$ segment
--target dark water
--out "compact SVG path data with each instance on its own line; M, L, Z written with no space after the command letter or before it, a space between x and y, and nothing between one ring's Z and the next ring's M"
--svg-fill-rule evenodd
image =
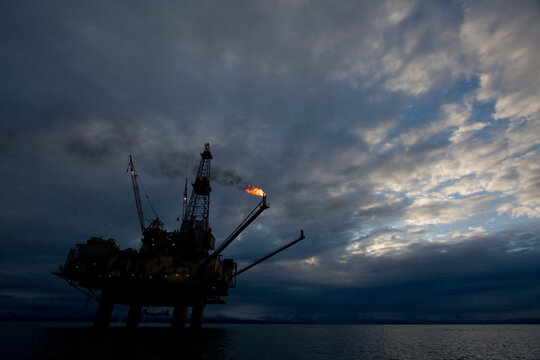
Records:
M193 359L540 359L540 325L230 325L209 325L197 332L187 330L177 333L172 332L167 328L140 328L131 332L121 328L112 328L102 333L95 333L88 324L27 322L1 322L0 359Z

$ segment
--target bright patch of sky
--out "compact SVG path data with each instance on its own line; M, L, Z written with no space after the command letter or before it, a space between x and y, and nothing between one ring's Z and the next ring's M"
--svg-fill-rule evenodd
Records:
M412 95L410 103L401 116L391 121L383 122L360 135L370 148L370 156L385 158L395 165L380 171L371 171L368 177L373 186L372 201L361 206L363 210L373 209L383 203L404 203L401 220L406 226L398 226L371 240L371 245L365 245L365 240L355 242L347 249L354 254L362 242L363 254L377 254L403 251L411 243L422 240L441 241L458 238L463 239L500 230L511 221L518 219L536 221L540 215L539 145L540 100L531 95L540 91L537 66L539 46L528 46L529 32L524 24L532 24L533 18L514 10L504 14L490 10L486 3L467 3L463 6L464 16L459 36L455 37L443 31L436 35L443 41L415 54L410 51L411 31L405 32L402 47L391 47L383 57L380 68L386 79L384 84L388 90ZM420 237L409 231L409 227L422 230ZM533 26L533 33L538 33L539 26ZM485 12L478 11L485 6Z

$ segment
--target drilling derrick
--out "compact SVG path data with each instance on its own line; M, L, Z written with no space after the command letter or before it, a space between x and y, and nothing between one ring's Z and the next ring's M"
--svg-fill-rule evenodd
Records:
M197 174L195 181L192 185L193 190L183 219L180 231L185 242L193 244L194 248L190 249L195 253L204 255L208 255L208 251L214 249L215 243L215 239L211 232L209 225L209 216L210 194L211 190L210 181L210 163L212 156L210 150L210 146L207 142L204 152L201 153L201 159Z
M234 259L223 259L221 253L233 241L267 208L266 195L261 189L262 199L255 209L246 217L212 254L208 253L215 248L215 239L209 225L210 187L210 163L212 159L210 145L206 143L188 203L186 179L182 205L182 220L180 229L166 230L150 203L155 218L145 227L139 187L139 181L131 155L129 159L129 167L142 237L140 251L130 249L120 250L119 245L112 239L93 237L85 243L79 243L71 249L64 265L52 273L66 280L73 287L99 302L98 309L94 323L94 328L104 328L108 326L115 303L128 305L130 310L126 322L127 327L137 327L141 313L150 314L146 309L143 313L142 306L173 307L171 327L180 328L185 326L188 308L192 307L191 328L199 328L202 323L204 307L208 304L225 304L221 297L228 296L228 290L235 287L234 280L238 275L304 239L303 231L298 239L278 249L238 272ZM147 200L148 195L142 186Z

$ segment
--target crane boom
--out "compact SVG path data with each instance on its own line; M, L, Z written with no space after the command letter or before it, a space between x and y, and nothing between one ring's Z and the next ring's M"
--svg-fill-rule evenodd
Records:
M304 239L305 239L303 230L301 230L300 237L297 239L277 249L265 256L256 261L250 265L240 270L233 274L233 277L235 277L255 266L260 263L279 253L284 250L297 243Z
M145 231L144 222L143 212L140 197L139 190L138 186L137 177L133 163L132 158L131 154L129 157L129 169L130 171L133 188L136 205L139 222L142 234Z

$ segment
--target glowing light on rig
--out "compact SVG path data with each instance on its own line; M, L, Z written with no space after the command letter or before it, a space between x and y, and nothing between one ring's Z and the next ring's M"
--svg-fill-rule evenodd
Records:
M250 194L264 197L266 194L263 190L252 185L248 185L248 186L245 190L246 192Z

